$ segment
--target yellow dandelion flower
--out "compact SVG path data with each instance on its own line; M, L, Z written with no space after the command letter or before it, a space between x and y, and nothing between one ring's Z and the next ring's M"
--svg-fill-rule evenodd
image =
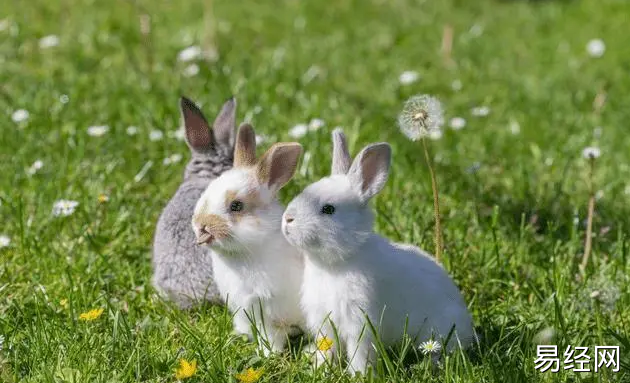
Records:
M259 380L262 375L264 371L263 369L255 369L250 367L244 371L238 374L236 374L236 378L239 382L244 383L253 383Z
M180 380L184 379L189 378L195 374L197 370L197 361L193 360L190 362L184 359L180 359L179 363L180 363L175 373L176 379Z
M324 352L328 351L329 350L333 347L333 340L327 337L322 337L317 340L316 345L318 350Z
M109 201L109 196L108 196L105 194L100 194L98 197L98 202L100 203L104 203L108 201Z
M59 303L62 308L66 309L68 306L68 299L64 299L66 298L62 299L61 299Z
M98 319L102 314L104 310L103 308L99 308L97 309L93 309L87 312L80 314L79 319L85 321L92 321Z

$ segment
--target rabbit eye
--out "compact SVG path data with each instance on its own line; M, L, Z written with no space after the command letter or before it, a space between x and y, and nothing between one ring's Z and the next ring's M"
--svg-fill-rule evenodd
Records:
M321 212L324 214L332 215L335 211L335 207L334 206L329 204L326 204L322 207Z
M243 202L242 202L238 200L234 200L236 201L232 201L230 205L230 211L234 212L238 212L242 211L244 206Z

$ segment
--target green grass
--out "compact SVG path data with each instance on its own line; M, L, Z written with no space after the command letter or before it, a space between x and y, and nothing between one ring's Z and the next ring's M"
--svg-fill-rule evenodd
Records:
M392 177L374 205L378 213L376 229L382 234L432 250L433 220L430 181L419 144L406 140L394 123L405 99L418 92L437 95L447 107L447 117L462 116L468 121L464 130L445 129L444 138L431 142L440 186L445 238L444 264L463 291L483 339L479 348L466 355L453 354L432 374L428 360L402 367L380 364L381 374L365 380L377 382L525 382L601 382L630 380L630 267L628 260L630 217L630 137L627 133L630 86L627 23L630 4L619 0L561 1L366 1L306 2L296 1L200 2L35 0L4 2L0 14L10 25L0 33L0 160L0 231L11 238L10 246L0 249L0 333L6 337L0 355L0 382L172 382L179 357L198 360L199 370L190 382L229 382L248 365L265 369L261 382L353 382L340 368L315 372L304 358L293 355L256 359L254 346L230 335L230 316L223 308L206 306L182 313L157 298L149 283L152 233L157 217L181 180L184 161L166 167L161 160L176 152L187 156L186 144L169 136L179 127L178 96L185 94L201 104L210 119L229 95L237 95L239 120L249 118L260 133L287 141L289 127L316 117L326 120L325 127L300 139L312 156L305 175L298 176L281 194L285 202L310 182L329 173L331 129L337 125L345 127L353 153L369 142L388 140L395 150ZM568 346L592 346L620 344L625 365L618 373L535 372L536 334L553 327L560 354ZM583 148L592 144L602 148L595 175L596 190L601 191L595 210L593 254L584 280L576 278L583 247L588 194L587 163L580 157ZM177 62L177 52L192 44L217 48L219 61L199 61L199 75L183 77L184 64ZM440 53L443 24L454 26L453 67L444 67ZM50 215L54 201L67 198L81 203L73 215L61 218ZM584 47L593 37L605 40L607 50L602 58L589 57ZM151 46L146 46L137 21L144 12L152 16ZM421 80L402 87L397 78L405 70L418 70ZM106 310L96 322L78 321L80 313L100 307ZM60 45L46 50L38 48L39 37L58 34ZM608 97L600 115L593 113L592 101L602 88ZM110 125L110 131L100 138L86 135L90 125ZM10 115L21 107L31 112L27 123L15 124ZM473 117L469 109L482 104L491 108L488 117ZM32 177L26 171L39 158L44 167ZM133 178L150 160L153 164L139 182ZM164 140L150 141L149 131L163 130ZM130 124L139 127L136 137L124 133ZM450 86L457 79L464 87L458 92ZM102 192L110 197L104 204L97 200ZM590 298L597 289L603 302Z

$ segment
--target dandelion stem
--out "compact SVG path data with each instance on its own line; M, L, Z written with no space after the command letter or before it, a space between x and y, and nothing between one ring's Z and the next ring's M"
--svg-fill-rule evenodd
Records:
M439 198L437 181L433 167L427 144L426 143L426 138L422 137L421 139L424 151L426 161L431 177L434 205L435 233L434 244L435 242L435 255L438 262L441 258L442 248L442 235L440 214L439 203Z
M592 227L594 211L595 203L595 196L593 184L593 178L595 158L590 157L589 184L589 199L588 206L587 225L585 243L584 248L584 252L582 260L580 267L580 271L583 273L585 272L589 259L592 247Z

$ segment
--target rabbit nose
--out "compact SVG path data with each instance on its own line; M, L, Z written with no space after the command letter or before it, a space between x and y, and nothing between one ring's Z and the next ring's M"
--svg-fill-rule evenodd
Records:
M290 223L294 221L294 220L293 216L288 215L284 217L286 218L285 219L286 223Z

